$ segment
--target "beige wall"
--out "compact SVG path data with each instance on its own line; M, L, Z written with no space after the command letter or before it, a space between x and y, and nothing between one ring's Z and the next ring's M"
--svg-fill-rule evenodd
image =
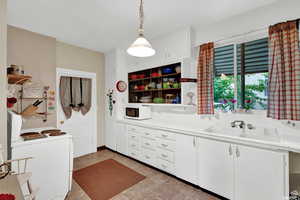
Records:
M61 42L56 41L56 61L57 67L62 68L77 70L96 73L97 79L97 90L98 120L97 126L98 134L98 142L97 140L98 147L104 145L104 99L105 101L104 92L104 54L94 51L83 48L78 47Z
M55 38L45 36L38 34L22 29L11 26L8 26L7 47L7 59L8 64L24 65L25 74L32 75L32 82L41 84L43 86L50 86L50 90L55 90L56 86L56 42ZM41 127L52 126L56 127L56 111L50 111L49 110L50 114L46 123L41 119L36 118L27 119L23 124L23 128L34 128ZM44 105L41 104L40 111L43 112L44 110ZM24 105L32 103L32 100L26 102L24 101Z
M5 152L4 153L4 154L6 158L7 132L7 123L6 116L7 118L6 109L6 80L6 51L6 47L7 37L6 39L7 33L7 24L6 20L7 4L6 0L0 0L0 103L0 144L2 145Z
M98 139L97 143L99 147L104 144L103 135L104 114L103 110L104 106L104 54L98 52L56 41L56 39L54 38L38 34L22 29L11 26L8 26L8 63L11 64L24 65L25 73L33 77L33 82L39 82L44 85L49 85L52 91L56 89L56 67L97 73L97 94L98 116L98 121L97 125L98 133ZM50 126L56 127L56 109L49 117L48 121L45 123L40 119L29 119L23 123L23 128L32 128Z

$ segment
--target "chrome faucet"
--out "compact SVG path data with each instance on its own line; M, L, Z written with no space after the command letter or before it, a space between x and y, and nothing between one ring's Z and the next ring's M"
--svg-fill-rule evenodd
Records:
M238 127L239 125L239 128L244 129L246 125L244 121L240 120L236 120L232 122L231 123L231 127L233 128L237 127L237 124L235 123L239 123Z

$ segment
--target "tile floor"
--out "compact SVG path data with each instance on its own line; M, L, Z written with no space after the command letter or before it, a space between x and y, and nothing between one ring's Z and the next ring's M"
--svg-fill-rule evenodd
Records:
M215 197L189 185L184 183L173 177L167 175L159 171L154 169L128 158L108 150L104 150L92 154L77 158L74 161L74 170L76 170L96 163L111 158L130 168L143 175L147 177L144 180L133 186L124 191L112 198L112 200L220 200ZM90 199L75 181L73 180L72 190L68 196L67 200L88 200Z

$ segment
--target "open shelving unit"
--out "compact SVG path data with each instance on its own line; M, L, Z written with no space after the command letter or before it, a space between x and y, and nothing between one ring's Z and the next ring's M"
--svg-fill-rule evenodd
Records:
M175 63L173 64L167 65L139 71L128 73L129 96L128 103L154 104L181 104L181 82L180 84L181 77L181 63ZM148 102L142 102L143 97L150 97L147 99L152 99Z

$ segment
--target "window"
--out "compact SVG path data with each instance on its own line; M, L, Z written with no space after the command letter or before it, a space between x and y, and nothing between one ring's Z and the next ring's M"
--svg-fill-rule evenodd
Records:
M268 68L268 38L261 39L237 45L237 62L238 74L237 79L239 84L237 85L238 89L238 94L237 98L239 107L249 109L266 109L267 101L267 90Z
M233 109L233 105L234 104L230 103L234 98L234 45L230 45L222 47L216 48L215 47L214 54L214 76L215 74L214 83L214 99L216 107L217 108L226 110Z
M264 38L262 39L236 45L236 56L234 53L234 45L228 45L223 47L215 48L214 67L215 71L214 90L216 108L220 108L226 110L233 109L235 104L238 108L255 109L265 109L267 102L267 92L268 70L268 38ZM237 77L234 76L234 59L237 63ZM235 86L237 89L237 94L235 94Z

